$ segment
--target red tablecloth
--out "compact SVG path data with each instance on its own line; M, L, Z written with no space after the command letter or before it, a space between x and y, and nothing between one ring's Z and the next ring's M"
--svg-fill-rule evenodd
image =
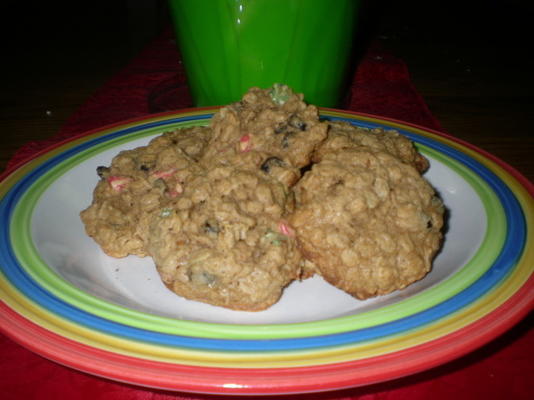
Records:
M509 332L470 354L434 369L394 381L341 391L312 395L281 396L282 398L383 400L454 399L534 399L534 333L531 315ZM56 141L107 124L164 110L192 106L178 53L171 36L167 33L153 43L125 68L100 89L81 107L71 117L56 136L46 141L28 143L15 154L8 166L14 165ZM131 400L198 399L215 398L211 396L165 392L132 386L85 374L44 359L20 346L10 339L0 334L0 399L126 399ZM359 63L344 108L393 118L440 130L439 122L432 116L423 100L411 83L407 68L402 61L379 49L370 49Z

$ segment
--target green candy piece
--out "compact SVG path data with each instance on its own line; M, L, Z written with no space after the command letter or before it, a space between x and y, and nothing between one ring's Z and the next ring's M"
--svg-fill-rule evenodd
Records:
M163 208L160 213L160 217L164 218L169 217L172 213L172 209L170 208Z
M277 84L274 84L269 93L274 103L278 105L283 105L289 98L293 93L291 89L286 85L275 83Z

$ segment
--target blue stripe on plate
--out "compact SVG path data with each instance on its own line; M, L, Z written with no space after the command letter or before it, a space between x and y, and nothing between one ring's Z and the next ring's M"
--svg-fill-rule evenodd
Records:
M167 334L140 329L110 321L83 311L59 299L38 285L24 270L15 257L9 238L9 228L13 209L21 195L27 190L38 177L58 163L96 144L119 137L154 127L170 125L179 122L206 119L212 114L191 117L176 118L144 124L116 131L78 145L44 162L13 186L0 203L0 221L8 221L0 227L0 267L9 281L28 298L50 311L62 317L92 329L125 338L159 345L207 350L232 351L285 351L347 345L377 339L411 330L441 319L468 305L490 291L512 271L522 253L526 239L526 224L521 206L508 186L490 170L475 160L456 150L429 138L395 128L415 142L420 143L445 154L465 165L475 172L493 189L500 200L504 209L508 226L508 231L502 251L491 267L472 285L446 301L419 313L388 323L363 329L336 334L311 337L265 340L210 339ZM334 118L365 127L388 127L377 123L368 123L348 118Z

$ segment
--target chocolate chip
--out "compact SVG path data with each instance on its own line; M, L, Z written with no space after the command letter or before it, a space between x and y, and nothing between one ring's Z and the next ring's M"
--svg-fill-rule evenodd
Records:
M220 229L216 220L210 219L205 222L203 228L206 233L218 234L220 231Z
M276 134L280 134L286 132L288 127L287 126L285 123L279 123L275 125L274 129L274 133Z
M110 170L108 167L102 166L98 166L96 170L97 174L100 178L106 178L109 174Z
M269 157L261 164L260 169L266 173L270 173L271 170L273 166L278 166L280 167L284 165L284 162L280 159L276 157Z
M307 126L307 124L299 117L295 115L294 115L290 117L288 122L291 127L298 129L302 131L306 130Z
M288 132L286 133L285 133L282 139L282 140L281 144L283 148L288 148L290 144L290 138L296 133L292 132Z

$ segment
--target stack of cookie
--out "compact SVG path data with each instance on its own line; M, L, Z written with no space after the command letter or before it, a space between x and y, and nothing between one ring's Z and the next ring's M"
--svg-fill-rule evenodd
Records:
M305 103L301 95L293 93L287 86L276 85L269 89L251 88L239 102L220 108L207 127L185 128L156 137L147 146L120 152L108 167L98 167L100 179L95 189L92 204L80 214L87 231L109 256L122 257L129 254L152 257L163 281L174 292L186 298L238 310L256 311L265 309L278 301L285 287L293 281L319 274L332 284L360 299L383 294L402 288L428 274L442 238L443 205L430 185L421 175L428 166L427 160L419 154L409 140L396 132L358 128L346 123L322 121L316 107Z

